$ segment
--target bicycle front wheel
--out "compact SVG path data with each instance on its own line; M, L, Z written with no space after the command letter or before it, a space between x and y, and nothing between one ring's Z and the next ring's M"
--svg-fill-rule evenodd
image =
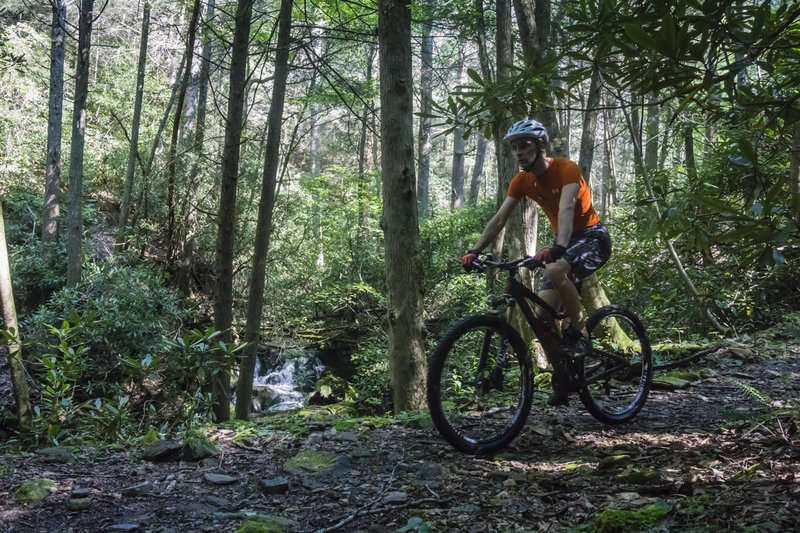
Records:
M494 452L508 445L521 431L531 407L532 397L532 371L529 353L519 334L498 316L488 315L468 318L454 325L438 343L429 364L427 396L430 413L435 426L448 443L467 453L484 454Z
M582 387L579 392L582 403L594 417L608 424L615 424L629 421L642 409L648 396L653 374L651 349L648 337L639 319L630 311L618 306L606 306L593 313L586 322L592 345L592 351L584 357Z

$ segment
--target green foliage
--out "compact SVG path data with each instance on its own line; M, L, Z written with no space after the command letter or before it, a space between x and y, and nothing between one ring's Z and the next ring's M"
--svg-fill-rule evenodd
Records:
M663 500L659 499L653 504L641 508L635 511L628 511L613 509L607 509L598 514L590 523L579 526L578 531L591 531L599 533L618 533L630 531L646 531L664 519L671 510L671 506Z

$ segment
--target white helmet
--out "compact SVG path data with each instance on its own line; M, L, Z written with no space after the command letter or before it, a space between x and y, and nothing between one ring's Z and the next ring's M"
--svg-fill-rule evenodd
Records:
M531 119L527 119L518 121L511 126L504 138L505 141L510 141L517 138L525 137L543 138L545 143L549 143L549 137L546 128L538 121Z

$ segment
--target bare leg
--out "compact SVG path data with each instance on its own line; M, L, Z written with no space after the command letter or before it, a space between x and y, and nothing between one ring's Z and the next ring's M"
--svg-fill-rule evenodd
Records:
M573 328L580 332L586 337L588 336L582 311L580 296L573 282L568 278L571 268L569 264L565 259L560 259L552 263L546 265L546 272L553 285L557 294L563 304L570 319Z

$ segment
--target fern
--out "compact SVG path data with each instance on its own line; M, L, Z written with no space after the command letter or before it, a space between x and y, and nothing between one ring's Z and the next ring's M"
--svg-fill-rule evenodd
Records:
M754 387L734 378L728 378L732 383L737 386L745 397L758 402L762 404L766 407L771 407L772 399L767 395Z

